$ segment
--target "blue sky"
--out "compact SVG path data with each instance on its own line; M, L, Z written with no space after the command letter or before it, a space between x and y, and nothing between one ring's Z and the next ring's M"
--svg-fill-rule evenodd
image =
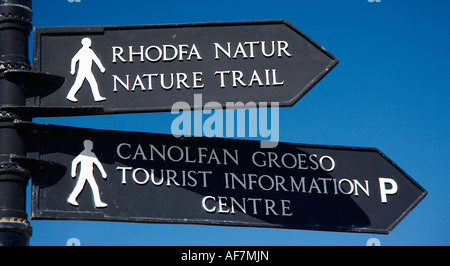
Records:
M293 230L214 226L70 221L31 221L34 232L30 245L65 245L69 238L78 238L82 245L357 245L365 245L368 239L375 237L384 245L450 245L450 199L447 194L450 187L450 172L448 167L450 143L450 86L449 49L450 2L442 0L383 0L379 3L371 3L367 0L225 1L213 1L81 0L73 3L66 0L34 0L33 5L35 27L54 26L121 25L162 24L197 22L285 19L330 51L341 61L338 66L293 107L280 109L280 142L375 147L381 150L430 193L389 235L380 235ZM175 116L168 113L152 113L64 118L36 118L36 122L92 128L165 133L170 134L171 124Z

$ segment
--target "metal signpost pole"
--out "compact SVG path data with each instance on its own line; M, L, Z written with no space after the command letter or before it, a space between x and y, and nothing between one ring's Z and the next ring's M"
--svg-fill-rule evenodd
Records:
M31 21L32 17L31 0L0 0L0 125L0 245L17 246L28 245L32 230L27 218L26 207L26 186L30 176L28 171L12 160L13 156L26 156L26 150L23 139L14 126L14 120L21 120L18 115L5 109L7 107L25 105L25 92L17 83L10 80L7 73L13 71L26 71L31 69L28 54L28 40L32 26Z

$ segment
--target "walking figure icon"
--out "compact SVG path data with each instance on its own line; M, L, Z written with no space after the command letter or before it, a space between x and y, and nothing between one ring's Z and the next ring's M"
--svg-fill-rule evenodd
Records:
M85 140L83 144L85 149L72 161L71 170L71 175L74 179L77 175L77 167L80 163L80 169L77 182L75 187L69 197L67 201L70 204L74 206L80 206L76 200L79 195L82 191L87 180L91 188L94 200L95 207L100 208L107 207L107 204L103 202L100 198L99 188L96 182L94 175L94 164L99 169L101 173L103 178L106 179L107 175L102 165L96 156L92 151L93 147L93 142L89 140Z
M72 76L75 75L75 67L78 62L78 69L76 78L74 83L66 97L69 101L78 102L78 100L75 96L76 94L81 88L85 80L87 80L91 88L92 93L94 97L95 102L103 101L107 99L101 96L99 90L97 82L92 71L92 66L93 62L97 65L102 73L105 73L106 70L98 57L95 53L91 48L92 42L90 38L83 38L81 42L83 47L75 54L71 61L71 68L70 73Z

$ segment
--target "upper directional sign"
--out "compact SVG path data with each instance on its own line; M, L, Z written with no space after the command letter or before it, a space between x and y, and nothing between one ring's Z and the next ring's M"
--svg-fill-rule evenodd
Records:
M237 140L214 138L176 138L170 135L85 129L25 123L21 125L20 132L31 134L27 144L29 157L62 166L54 171L36 171L33 175L32 219L62 219L204 224L215 225L229 225L375 233L389 233L428 193L408 175L377 149L281 143L274 149L262 149L258 141Z
M90 107L96 113L116 113L170 111L174 103L182 101L188 103L192 109L204 108L201 103L194 103L194 94L202 94L203 102L212 102L225 107L227 102L256 102L278 102L280 106L292 106L329 72L337 65L338 59L288 22L283 20L269 21L208 23L137 26L69 27L35 28L34 71L65 77L65 82L59 87L38 87L27 93L27 107L44 107L48 109Z

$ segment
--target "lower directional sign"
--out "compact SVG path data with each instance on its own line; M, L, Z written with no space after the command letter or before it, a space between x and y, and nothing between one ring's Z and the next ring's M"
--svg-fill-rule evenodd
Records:
M176 138L171 135L96 130L25 123L17 124L24 134L29 134L29 160L36 159L50 161L62 167L47 171L37 171L33 174L32 195L32 219L61 219L171 223L183 223L321 230L349 232L388 233L427 195L426 191L387 157L377 149L281 143L274 149L262 149L259 142L253 141L210 138Z

